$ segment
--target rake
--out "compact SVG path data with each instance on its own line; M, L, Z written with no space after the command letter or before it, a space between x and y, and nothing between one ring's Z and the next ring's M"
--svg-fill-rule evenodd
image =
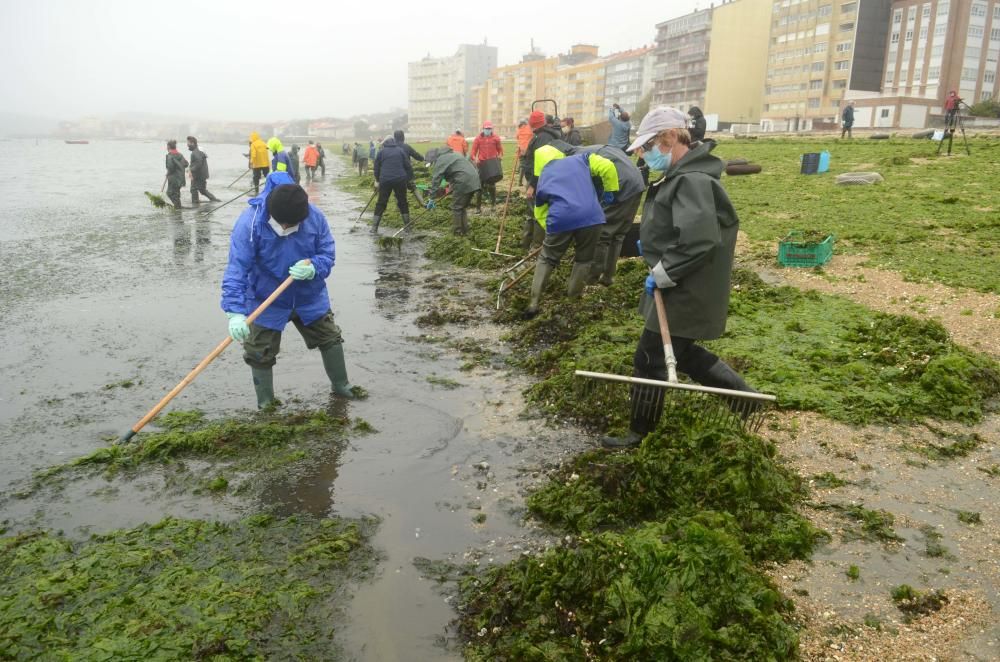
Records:
M693 411L700 420L713 425L732 424L747 432L754 433L758 430L766 414L777 400L776 396L762 393L726 389L679 382L676 368L677 364L670 338L665 306L660 289L655 289L654 294L667 371L667 381L578 370L574 374L601 383L608 387L607 402L613 406L620 406L627 392L632 421L643 421L649 430L654 429L666 408L674 411L682 408ZM627 384L629 389L614 388L620 384Z

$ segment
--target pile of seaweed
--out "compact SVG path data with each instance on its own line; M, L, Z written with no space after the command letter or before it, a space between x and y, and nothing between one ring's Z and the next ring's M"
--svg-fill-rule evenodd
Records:
M97 535L79 543L60 534L36 532L0 539L0 650L4 659L252 659L328 659L337 648L330 622L338 610L338 599L348 581L371 572L374 555L367 542L372 523L302 517L279 519L260 514L231 524L169 518L155 524Z

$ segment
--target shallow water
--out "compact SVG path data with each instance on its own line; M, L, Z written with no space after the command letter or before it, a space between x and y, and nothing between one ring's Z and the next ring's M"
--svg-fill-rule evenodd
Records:
M232 224L246 203L240 200L211 215L212 204L181 211L153 209L142 192L160 189L163 153L161 143L97 142L82 146L53 141L23 141L7 146L19 158L0 161L0 192L5 203L0 241L0 451L0 493L7 493L36 471L94 450L130 427L226 335L227 321L219 306L219 290ZM268 485L262 505L286 512L377 516L383 519L374 542L385 556L376 580L359 587L349 609L350 624L342 637L354 660L431 660L456 658L437 642L454 613L439 593L412 567L414 557L443 558L523 534L517 521L503 511L499 488L482 486L471 465L486 460L501 470L523 461L519 436L533 424L500 430L492 423L497 400L516 401L518 387L505 379L458 372L459 358L415 341L416 284L427 271L413 241L399 253L380 251L364 227L354 225L360 204L335 186L343 164L332 156L325 179L306 187L313 201L327 214L337 243L337 262L329 281L335 316L343 331L350 378L372 394L367 401L340 405L349 416L366 418L379 432L353 439L341 456L334 453L291 483ZM103 479L75 483L57 497L0 500L0 517L15 529L37 525L79 533L133 525L168 515L230 518L253 507L234 498L163 493L155 476L106 486ZM211 417L236 415L255 404L249 372L235 346L214 362L168 409L202 409ZM315 407L327 406L329 386L318 352L307 352L290 325L274 375L277 396ZM247 177L232 190L224 187L243 171L242 145L206 145L212 176L208 189L225 201L243 190ZM435 373L465 384L457 390L433 389L425 378ZM473 525L468 503L479 502L489 514L486 525ZM131 388L113 385L132 379Z

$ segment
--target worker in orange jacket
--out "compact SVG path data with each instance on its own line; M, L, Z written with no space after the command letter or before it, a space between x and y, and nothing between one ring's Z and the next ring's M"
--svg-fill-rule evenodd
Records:
M466 156L468 151L468 144L461 130L456 129L455 133L448 137L446 144L451 148L453 152Z
M303 161L306 167L307 175L307 182L314 179L316 170L319 162L319 152L313 141L310 140L303 154Z
M518 146L518 153L515 161L519 162L521 157L527 150L529 144L533 138L534 134L527 121L523 119L518 122L518 128L516 134L516 139ZM519 185L523 183L524 173L522 169L519 179Z

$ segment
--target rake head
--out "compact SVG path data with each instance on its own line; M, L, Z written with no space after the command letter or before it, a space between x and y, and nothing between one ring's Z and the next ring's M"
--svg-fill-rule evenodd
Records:
M612 411L628 411L634 429L653 430L662 416L682 412L693 413L697 419L709 425L718 426L728 425L749 433L757 433L766 414L775 405L776 397L772 395L707 387L697 385L582 371L576 371L576 375L585 378L580 385L591 399L595 397Z

